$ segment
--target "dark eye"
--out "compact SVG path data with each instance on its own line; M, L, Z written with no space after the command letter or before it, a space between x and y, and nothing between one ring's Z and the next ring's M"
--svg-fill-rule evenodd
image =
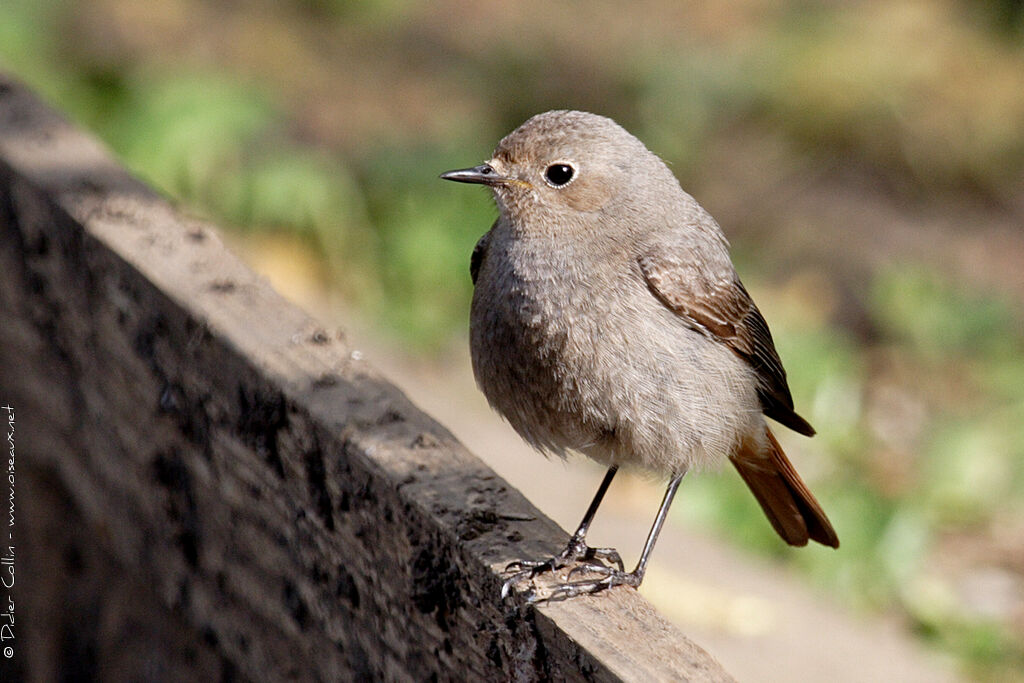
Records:
M544 177L549 184L554 187L560 187L565 185L573 179L576 170L570 165L565 163L556 163L547 167L544 173Z

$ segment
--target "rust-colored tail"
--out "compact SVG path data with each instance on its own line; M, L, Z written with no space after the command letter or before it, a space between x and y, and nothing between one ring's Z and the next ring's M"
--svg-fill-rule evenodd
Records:
M838 548L839 540L825 513L790 463L771 431L766 428L771 447L768 453L745 450L730 459L733 463L761 506L776 532L790 545L803 546L811 539L829 547Z

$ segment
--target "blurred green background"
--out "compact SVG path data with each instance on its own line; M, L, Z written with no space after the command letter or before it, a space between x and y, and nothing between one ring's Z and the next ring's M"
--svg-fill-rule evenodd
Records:
M438 172L481 162L502 136L532 114L552 108L581 108L612 116L670 162L685 188L715 215L732 241L738 269L771 323L800 409L819 429L817 440L784 442L789 451L814 451L807 477L842 533L843 553L788 552L767 532L759 509L731 471L688 481L686 513L750 549L794 563L849 606L899 614L911 631L958 658L967 674L984 680L1024 679L1024 199L1024 3L955 1L767 2L699 3L645 0L631 4L457 1L214 0L4 0L0 13L0 67L20 77L81 125L97 133L131 169L182 205L243 236L266 263L282 259L306 285L334 292L358 315L418 354L438 354L463 341L469 300L468 253L496 214L484 192L442 185Z

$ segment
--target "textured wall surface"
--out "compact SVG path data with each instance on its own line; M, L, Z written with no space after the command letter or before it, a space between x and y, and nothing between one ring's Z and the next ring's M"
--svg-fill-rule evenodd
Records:
M348 349L342 332L327 330L282 298L224 248L212 227L181 216L154 192L125 173L95 141L73 128L10 78L0 77L0 403L12 406L16 418L15 633L13 658L0 660L4 680L78 678L169 680L452 680L728 680L727 674L630 589L534 608L499 598L502 566L514 559L551 553L565 542L565 534Z

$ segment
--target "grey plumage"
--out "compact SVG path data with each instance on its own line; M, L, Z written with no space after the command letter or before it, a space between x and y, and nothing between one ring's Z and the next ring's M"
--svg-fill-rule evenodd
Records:
M533 447L559 455L575 450L609 466L636 465L676 478L689 468L733 460L777 529L790 543L805 544L808 536L834 547L839 543L822 511L791 468L767 428L765 414L804 434L815 432L795 411L784 371L766 323L733 269L725 236L713 218L683 189L663 161L611 119L583 112L557 111L536 115L502 140L487 164L441 176L491 186L500 217L472 252L471 271L475 285L470 326L473 373L488 400Z

